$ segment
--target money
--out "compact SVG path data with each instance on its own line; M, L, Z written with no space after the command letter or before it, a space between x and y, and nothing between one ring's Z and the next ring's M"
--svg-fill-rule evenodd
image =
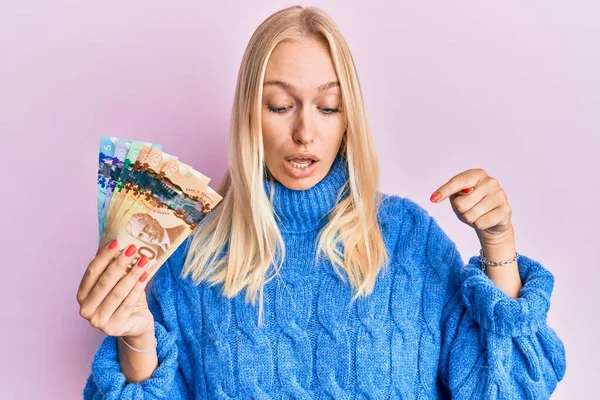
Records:
M110 186L114 183L112 196L105 198L106 220L101 237L101 245L107 245L112 239L117 238L121 251L133 244L138 250L132 260L132 265L142 256L147 256L149 261L146 271L150 279L170 256L185 240L202 220L223 198L209 186L210 178L195 170L189 165L179 161L177 157L163 152L161 148L142 142L134 141L129 144L128 152L121 165L122 154L113 161L115 165ZM121 139L116 139L117 146ZM132 156L137 153L137 158Z
M114 156L112 159L106 190L104 202L101 212L103 216L101 230L104 231L107 211L115 188L120 176L131 142L130 140L118 138L115 145Z
M110 177L110 170L115 149L116 139L118 138L106 136L101 136L100 140L97 187L97 198L98 212L97 210L98 223L100 235L102 235L104 227L104 216L103 211L107 188Z
M223 199L219 194L208 186L210 178L196 171L192 167L177 160L172 159L168 161L159 174L162 189L168 193L168 198L163 197L164 192L159 189L157 193L153 193L156 199L164 206L171 209L173 214L185 222L191 230L181 232L174 245L169 248L164 256L148 268L147 273L151 276L190 234L201 220ZM174 191L179 196L173 196Z
M107 232L111 230L112 223L119 211L127 193L127 191L132 190L136 187L136 177L137 173L133 169L133 163L130 168L128 168L127 176L121 189L114 193L113 194L113 198L111 199L112 207L109 206L109 210L106 223L103 230L104 234L101 234L100 246L103 246L107 244L107 240L112 240L107 237ZM134 162L139 162L140 164L144 162L150 152L151 147L141 144L141 148L137 151L138 155ZM122 211L121 215L125 213Z
M192 229L190 225L167 207L154 199L149 195L143 195L127 212L117 223L114 236L117 238L122 249L132 244L136 245L138 256L146 255L149 259L150 265L154 265L156 261L164 259L172 246L177 246L183 237L187 237Z
M112 211L126 180L132 168L140 153L141 147L145 145L152 147L162 148L163 147L157 144L146 143L138 141L133 141L130 145L118 179L109 202L108 208L105 211L105 223L104 230L106 230L106 226L109 223Z
M186 214L189 223L199 223L195 220L202 217L202 210L203 204L199 203L201 194L214 192L207 186L211 179L196 171L190 166L177 160L172 159L167 161L159 174L159 180L160 184L151 189L156 197L164 204L172 209ZM210 202L218 203L221 200L218 195Z
M143 145L136 160L131 169L117 200L115 202L115 206L104 234L102 244L107 244L115 236L117 228L113 227L113 222L124 218L128 211L136 202L140 198L140 194L156 183L153 182L168 159L173 157L168 154L163 152L158 148L151 148L147 145Z
M173 157L166 153L164 153L157 147L151 148L147 145L143 145L139 153L138 158L134 163L116 200L112 212L108 217L109 221L104 230L104 234L105 238L100 241L103 245L107 239L106 232L110 232L110 227L115 218L121 218L136 200L141 190L145 189L151 176L146 173L149 167L151 171L159 170L167 159Z
M123 187L123 181L127 178L130 169L133 164L137 158L139 154L140 150L144 144L143 142L133 141L130 145L126 156L123 162L123 166L120 174L115 185L112 196L110 198L108 207L104 210L106 223L102 230L106 230L106 226L110 217L111 212L114 206L116 200L119 196L119 194Z

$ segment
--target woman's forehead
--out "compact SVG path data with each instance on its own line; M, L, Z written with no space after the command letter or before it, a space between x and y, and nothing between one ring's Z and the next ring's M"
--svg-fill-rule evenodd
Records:
M316 88L321 85L333 81L337 81L335 69L328 49L321 44L294 43L281 43L275 48L270 57L265 73L265 81L281 81L286 82L298 88Z

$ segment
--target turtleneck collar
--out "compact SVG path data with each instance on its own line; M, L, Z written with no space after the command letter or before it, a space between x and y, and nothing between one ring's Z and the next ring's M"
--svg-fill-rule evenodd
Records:
M335 206L338 193L348 178L348 165L345 156L338 154L326 176L314 186L305 190L293 190L286 187L278 181L274 179L274 188L273 207L279 227L281 232L301 233L320 229L328 222L328 214ZM264 186L267 197L270 198L271 182L265 178ZM348 193L346 188L344 196Z

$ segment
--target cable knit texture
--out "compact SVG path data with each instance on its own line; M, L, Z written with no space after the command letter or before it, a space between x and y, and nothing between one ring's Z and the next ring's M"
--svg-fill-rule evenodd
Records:
M339 191L349 175L347 161L339 155L325 178L308 190L294 192L275 181L273 206L286 246L286 259L280 274L266 285L264 297L265 313L263 326L259 326L257 307L244 302L244 292L230 300L221 295L221 286L196 285L180 276L190 241L186 241L159 270L148 288L149 306L155 318L159 365L151 378L141 383L127 383L118 363L116 338L107 336L97 349L83 393L85 399L428 399L444 398L469 399L547 399L564 375L566 362L563 343L546 322L554 276L536 260L521 254L518 263L523 286L517 299L511 299L479 269L479 256L473 256L464 264L456 246L424 208L407 198L379 193L380 205L378 217L391 262L380 272L373 294L351 303L352 289L336 275L331 264L324 257L314 262L318 233L326 223ZM265 192L271 193L271 186L265 181Z

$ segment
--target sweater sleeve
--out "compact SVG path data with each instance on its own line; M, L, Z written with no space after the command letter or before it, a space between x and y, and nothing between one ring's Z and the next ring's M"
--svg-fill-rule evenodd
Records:
M445 287L439 318L440 334L440 352L438 376L445 392L449 391L454 399L505 399L548 399L564 375L566 367L564 344L546 322L554 280L553 275L536 260L519 254L518 267L523 287L515 300L502 291L480 268L479 256L473 256L465 266L454 243L443 231L433 217L429 217L426 253L426 266L436 271L440 284Z
M96 352L91 365L91 373L86 382L83 392L84 399L118 399L122 400L137 399L189 399L189 387L182 373L178 360L178 343L182 343L177 329L167 330L169 320L165 317L174 312L175 302L171 294L173 282L170 264L178 258L168 260L157 272L148 288L148 306L155 319L155 335L157 339L157 345L158 367L149 378L142 382L126 382L126 377L121 371L120 364L118 358L117 337L108 336L104 338Z

